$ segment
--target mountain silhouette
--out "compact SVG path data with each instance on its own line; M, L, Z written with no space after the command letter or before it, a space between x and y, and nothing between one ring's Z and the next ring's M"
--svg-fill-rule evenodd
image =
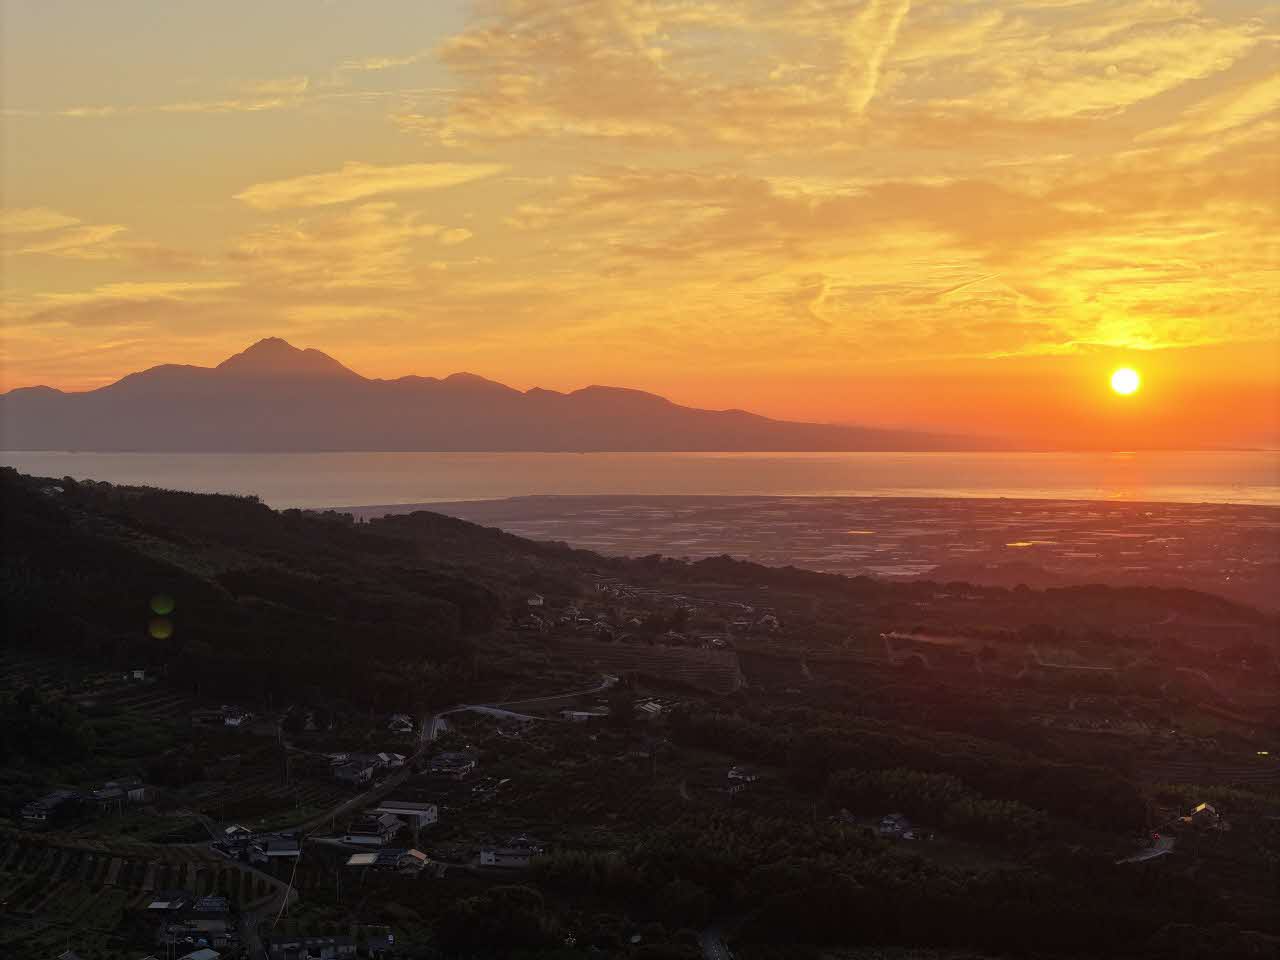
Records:
M275 337L264 339L213 367L166 364L128 375L106 387L73 394L42 386L16 389L0 396L0 449L15 450L243 452L334 451L826 451L955 449L973 446L963 439L905 431L774 420L739 410L712 411L683 406L639 390L594 385L567 393L539 388L521 391L467 372L442 378L411 376L390 380L365 378L319 350L297 348Z

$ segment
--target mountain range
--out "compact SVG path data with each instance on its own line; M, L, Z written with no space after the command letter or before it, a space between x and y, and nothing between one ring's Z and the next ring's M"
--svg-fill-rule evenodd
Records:
M211 452L431 451L823 451L964 449L976 445L965 438L889 429L776 420L739 410L707 410L678 405L651 392L595 385L567 393L537 388L521 391L467 372L442 378L411 376L390 380L365 378L321 351L297 348L279 338L266 338L213 367L166 364L128 375L110 385L84 392L65 392L44 386L16 389L0 396L0 450Z

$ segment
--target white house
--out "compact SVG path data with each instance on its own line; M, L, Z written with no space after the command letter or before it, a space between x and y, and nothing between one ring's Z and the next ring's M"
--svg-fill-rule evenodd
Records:
M415 727L414 719L409 715L401 713L390 715L387 725L388 730L400 734L413 734Z
M412 828L419 829L433 825L438 822L438 808L436 804L394 800L383 800L372 811L378 814L388 814L404 819Z
M374 816L359 817L351 823L344 836L344 842L372 846L385 846L389 844L404 825L398 817L385 813Z

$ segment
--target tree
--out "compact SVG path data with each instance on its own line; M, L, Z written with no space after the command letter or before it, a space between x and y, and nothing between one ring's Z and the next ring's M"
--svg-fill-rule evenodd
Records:
M624 687L616 687L608 694L609 718L609 723L623 729L629 728L635 720L635 705L633 693Z

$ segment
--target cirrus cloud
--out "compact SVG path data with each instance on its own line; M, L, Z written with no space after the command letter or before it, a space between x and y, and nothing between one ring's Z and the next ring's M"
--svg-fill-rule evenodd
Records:
M416 192L450 187L495 175L506 169L505 165L494 163L419 163L395 165L379 165L349 160L338 170L255 184L236 194L235 198L257 209L269 211L288 208L325 206L365 199L384 194Z

